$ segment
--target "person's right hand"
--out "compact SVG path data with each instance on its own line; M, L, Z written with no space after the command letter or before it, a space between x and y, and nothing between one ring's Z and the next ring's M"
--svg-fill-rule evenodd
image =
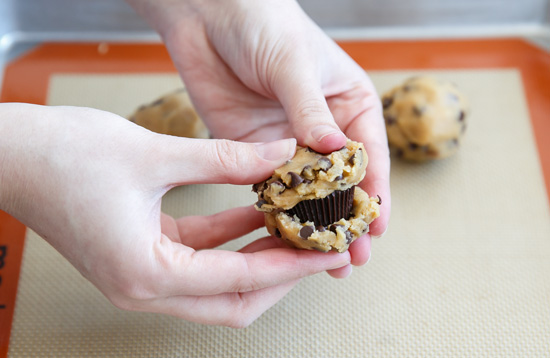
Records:
M225 140L198 140L155 134L111 113L86 108L66 107L47 107L19 104L0 104L0 209L8 212L35 231L63 255L115 305L124 309L163 313L201 323L242 327L247 325L282 298L302 277L348 265L350 261L349 253L340 254L290 249L273 237L259 239L237 252L210 249L264 226L263 215L251 206L231 209L209 216L189 216L177 220L161 213L161 198L171 187L196 183L215 183L252 184L265 178L294 155L296 140L290 139L267 143L242 143Z
M388 224L391 207L389 179L390 160L380 99L367 74L305 14L295 0L128 0L161 34L199 112L215 137L248 142L267 141L292 137L297 138L299 145L308 146L319 152L326 153L339 149L345 145L346 137L364 143L369 159L366 176L360 185L370 196L382 198L381 215L370 226L370 234L378 236L384 233ZM366 234L350 245L353 265L363 265L370 257L370 235ZM329 272L336 277L348 276L351 266L345 269Z

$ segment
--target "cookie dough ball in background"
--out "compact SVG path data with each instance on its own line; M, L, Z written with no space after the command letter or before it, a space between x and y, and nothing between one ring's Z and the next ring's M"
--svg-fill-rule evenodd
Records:
M176 136L194 138L208 138L209 134L208 130L204 123L196 112L185 87L176 91L161 97L149 104L141 106L128 118L133 122L154 132Z
M383 110L390 148L401 158L414 161L422 161L445 158L454 154L459 148L466 126L466 119L468 112L468 106L466 98L453 83L436 79L432 77L414 77L405 81L402 85L398 86L383 94L382 99Z

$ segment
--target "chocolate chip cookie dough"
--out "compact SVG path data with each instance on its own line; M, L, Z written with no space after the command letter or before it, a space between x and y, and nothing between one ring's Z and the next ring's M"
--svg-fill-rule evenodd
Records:
M389 144L393 151L401 158L414 161L423 161L448 157L455 153L459 147L466 128L466 119L468 111L467 100L454 84L429 77L413 77L381 96Z
M209 132L201 119L196 112L185 88L183 88L159 98L150 104L139 107L129 118L133 122L150 130L158 133L191 138L209 138Z
M332 250L344 252L354 240L369 231L369 224L379 216L379 198L370 198L366 192L356 186L364 178L368 160L364 145L349 140L344 148L329 154L318 153L309 148L298 147L294 158L276 170L269 179L254 185L253 190L259 195L255 208L265 213L266 226L270 234L281 238L294 247L304 249L314 249L325 252Z

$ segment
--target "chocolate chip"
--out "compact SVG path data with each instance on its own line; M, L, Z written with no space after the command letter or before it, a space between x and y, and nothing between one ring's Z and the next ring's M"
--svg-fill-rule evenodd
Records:
M343 179L343 174L338 175L337 177L335 177L333 181L338 181Z
M319 226L315 229L319 232L324 232L326 231L326 227L322 226Z
M381 205L382 203L382 199L378 194L377 196L378 200L378 204Z
M302 177L311 179L314 177L314 173L312 168L310 165L306 165L303 169L301 173L301 175Z
M326 171L331 168L333 164L332 163L330 159L326 157L321 157L318 161L317 165L318 164L321 170Z
M316 151L309 147L308 147L305 149L309 152L310 152L316 153L321 155L323 154Z
M334 233L336 234L337 232L337 228L340 227L340 228L345 226L342 225L340 224L332 224L331 226L330 224L329 230Z
M394 125L397 122L396 118L390 115L384 115L385 121L388 126Z
M315 231L314 227L307 225L308 226L303 226L300 230L299 235L301 238L306 239L310 237L313 233Z
M361 163L362 157L362 149L359 148L356 152L352 154L352 155L348 160L348 161L351 165L355 165L359 163L357 162Z
M262 182L254 184L253 183L252 190L252 191L258 193L258 192L263 190L264 189L265 181L262 181Z
M255 204L258 208L260 208L264 205L268 203L266 202L268 201L262 199L258 200Z
M413 142L409 143L409 148L414 151L415 149L416 151L419 147L419 145L415 143L411 143Z
M278 181L275 181L270 184L271 188L272 191L277 194L280 194L286 190L286 186L280 181L276 180Z
M304 180L301 176L293 172L289 172L289 174L291 178L291 187L294 188L301 184Z
M400 148L399 148L396 153L397 157L399 158L403 158L404 156L404 150Z
M165 101L164 100L163 98L160 98L156 100L152 103L152 106L156 106L161 104Z
M416 116L420 117L425 112L426 108L424 107L421 108L419 107L414 106L413 108L413 112Z
M350 244L352 242L353 238L352 233L350 231L346 231L345 234L346 240L346 244Z
M458 120L462 122L463 120L464 122L465 116L465 112L461 110L459 114Z
M386 109L392 105L393 101L393 97L384 97L382 100L383 109Z

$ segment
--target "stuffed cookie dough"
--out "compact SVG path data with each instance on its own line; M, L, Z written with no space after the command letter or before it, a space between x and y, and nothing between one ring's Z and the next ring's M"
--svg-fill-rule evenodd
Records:
M364 146L358 142L348 141L345 147L337 151L327 154L318 153L309 148L298 147L294 158L275 171L269 179L254 185L253 189L258 195L258 200L255 205L256 209L264 212L266 225L270 234L279 237L295 248L313 249L325 252L332 250L344 252L354 240L369 231L369 224L379 216L380 198L370 198L368 194L356 185L364 178L368 159Z
M414 77L406 80L403 84L392 89L381 96L389 144L398 157L408 160L421 161L446 158L454 154L458 149L465 131L468 105L465 97L452 82L441 81L431 77Z

